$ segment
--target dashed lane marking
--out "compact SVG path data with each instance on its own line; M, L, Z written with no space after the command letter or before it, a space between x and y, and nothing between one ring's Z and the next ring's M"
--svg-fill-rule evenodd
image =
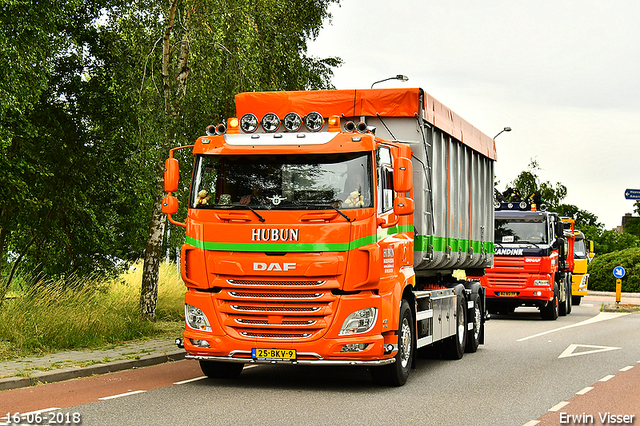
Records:
M207 378L207 376L201 376L199 377L198 377L190 379L177 382L173 383L175 385L180 385L189 383L201 380Z
M564 401L556 405L548 410L550 412L556 412L563 408L564 407L570 403L566 401Z
M616 376L613 375L608 375L599 380L601 382L605 382L609 380L614 377Z
M575 394L579 395L583 395L590 391L590 390L595 389L592 387L586 387L580 391Z
M134 391L116 395L106 397L98 398L100 400L109 400L117 398L123 397L146 392L146 390L137 390L139 391Z
M635 366L629 366L625 367L619 370L620 371L622 372L627 371L633 368Z

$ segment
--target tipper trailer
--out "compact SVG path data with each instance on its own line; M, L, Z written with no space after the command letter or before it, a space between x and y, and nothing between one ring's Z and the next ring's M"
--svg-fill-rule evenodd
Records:
M164 210L172 223L186 227L186 241L181 250L181 274L187 288L185 299L186 328L180 341L190 358L199 359L203 372L210 377L234 377L241 373L244 364L274 363L369 366L374 381L392 385L405 384L419 348L431 348L449 358L460 359L465 351L474 353L484 340L485 294L480 282L459 280L453 277L454 269L480 276L493 264L493 195L495 142L419 88L353 90L243 93L236 95L237 118L229 118L225 125L210 126L192 147L194 164L186 222L176 222L170 215L177 213L178 161L172 156L166 161Z

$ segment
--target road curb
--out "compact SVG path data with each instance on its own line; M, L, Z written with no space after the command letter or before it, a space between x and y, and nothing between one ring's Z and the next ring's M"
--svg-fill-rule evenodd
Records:
M11 377L0 379L0 391L14 389L31 386L42 383L49 383L62 381L99 374L103 374L135 368L150 366L172 361L178 361L184 359L186 354L185 350L176 350L167 353L143 356L137 359L120 360L107 363L95 364L85 367L72 367L46 371L42 371L34 373L28 377Z

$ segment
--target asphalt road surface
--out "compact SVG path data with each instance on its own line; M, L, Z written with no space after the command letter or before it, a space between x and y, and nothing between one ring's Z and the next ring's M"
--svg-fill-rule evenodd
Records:
M239 379L230 381L204 379L196 361L187 360L122 372L4 392L0 393L0 423L7 418L4 411L29 413L35 422L35 412L42 410L39 424L73 424L80 419L83 425L266 425L482 425L505 426L561 424L562 415L584 414L593 416L597 425L600 413L640 417L640 404L615 395L640 394L640 339L640 314L600 313L600 302L586 300L569 315L554 321L542 321L536 309L520 308L511 316L495 316L486 325L486 343L475 354L465 354L462 360L419 359L405 387L389 388L373 384L366 369L295 366L247 366ZM28 424L25 417L20 424Z

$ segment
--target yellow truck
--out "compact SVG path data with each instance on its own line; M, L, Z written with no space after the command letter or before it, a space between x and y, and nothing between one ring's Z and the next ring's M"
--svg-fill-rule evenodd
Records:
M574 251L574 268L572 276L572 305L579 305L583 296L587 295L589 274L587 273L588 269L588 264L594 257L594 242L586 239L584 233L578 230L574 231L575 238Z

